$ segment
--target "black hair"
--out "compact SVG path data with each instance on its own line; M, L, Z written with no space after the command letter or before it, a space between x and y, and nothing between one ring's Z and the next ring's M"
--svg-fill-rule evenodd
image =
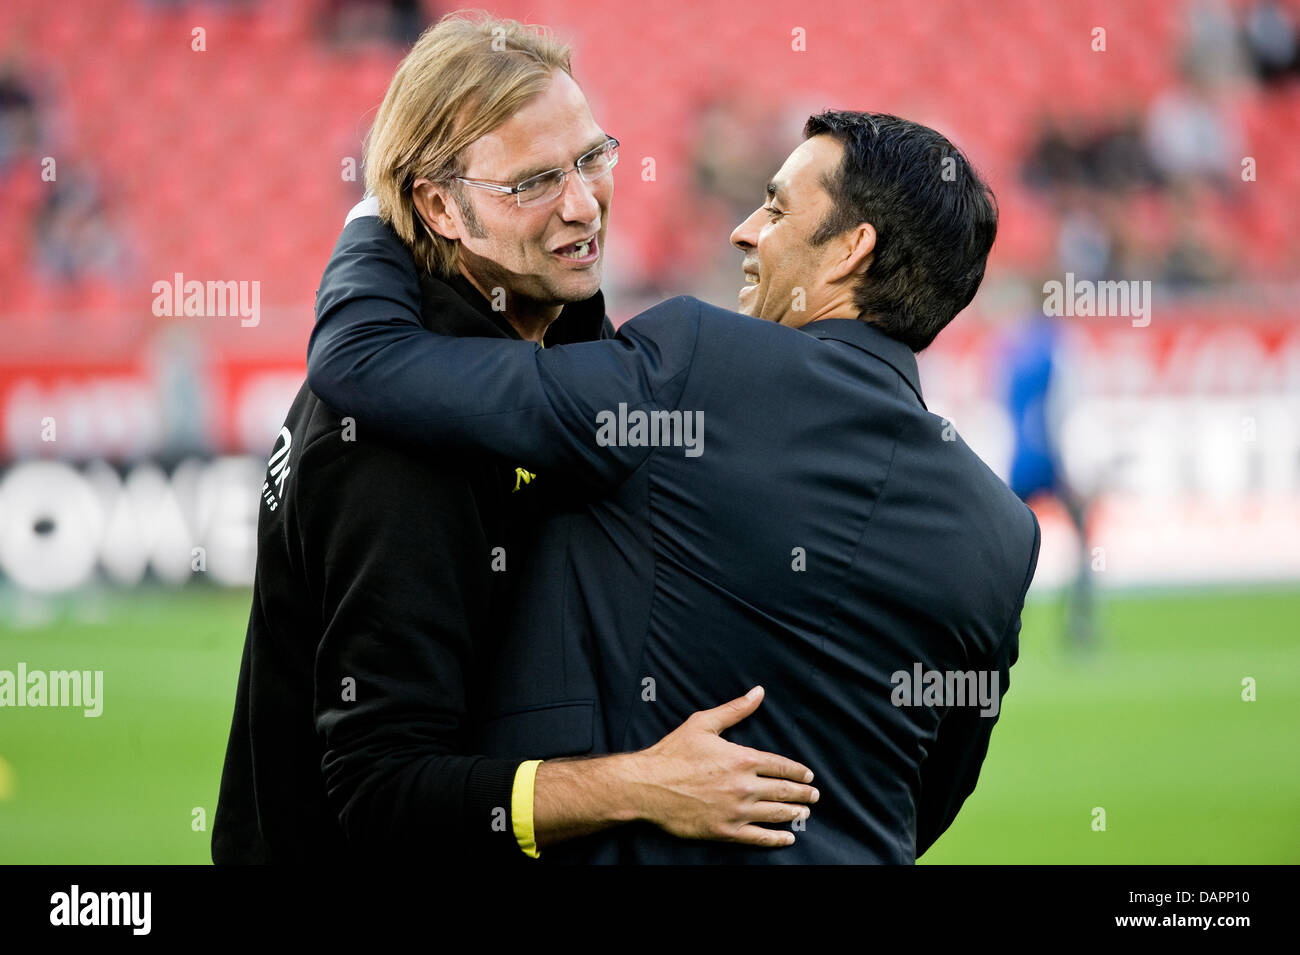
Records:
M971 301L981 282L997 226L997 206L992 191L971 166L964 154L942 135L928 127L887 114L830 110L811 116L804 127L804 138L828 134L844 147L843 163L823 184L834 204L811 239L818 245L866 221L877 231L871 265L854 290L854 303L861 317L919 353Z

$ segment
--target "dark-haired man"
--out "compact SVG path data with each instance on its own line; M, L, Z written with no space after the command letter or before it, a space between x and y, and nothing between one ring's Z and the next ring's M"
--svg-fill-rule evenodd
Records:
M527 570L526 617L515 626L498 661L487 750L511 752L570 734L571 695L591 689L598 702L599 736L614 750L645 745L705 702L759 682L769 690L764 710L736 730L734 738L770 751L796 753L816 772L823 798L796 845L779 853L684 842L640 825L571 843L565 859L652 862L912 862L948 827L976 780L1018 649L1021 608L1037 559L1039 536L1035 517L922 400L914 357L975 295L997 227L992 195L958 150L934 130L888 115L829 111L808 120L804 139L769 183L766 200L731 236L744 255L740 316L685 297L662 303L624 325L614 340L540 349L531 343L438 339L412 321L419 302L396 303L385 289L409 286L409 277L376 263L364 288L322 286L309 363L311 385L333 404L399 439L455 451L492 450L579 489L571 508L549 521L550 541ZM376 218L352 226L365 241L394 242Z

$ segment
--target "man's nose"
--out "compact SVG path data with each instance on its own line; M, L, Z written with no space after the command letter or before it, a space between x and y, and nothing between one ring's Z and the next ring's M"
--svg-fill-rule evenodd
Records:
M562 215L565 221L589 224L599 220L601 208L590 185L574 170L565 179L562 201Z
M734 229L730 237L731 244L741 250L746 251L756 246L757 240L757 230L754 224L759 211L758 209Z

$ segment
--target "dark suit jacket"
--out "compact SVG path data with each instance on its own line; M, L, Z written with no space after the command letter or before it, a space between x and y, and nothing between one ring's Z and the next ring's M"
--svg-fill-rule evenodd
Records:
M570 500L549 521L524 577L526 590L500 659L486 738L489 753L540 755L632 750L651 745L691 715L764 684L768 696L756 714L725 734L733 741L797 758L814 770L821 798L794 847L772 850L679 841L641 823L543 853L562 860L662 862L912 862L947 828L976 781L996 717L942 695L902 692L899 675L973 673L1000 703L1017 656L1021 607L1038 558L1039 531L1033 515L922 399L914 356L907 347L857 319L822 320L797 330L739 315L684 297L664 302L625 324L614 340L541 349L531 343L437 338L393 310L390 297L378 314L348 293L321 287L309 366L310 385L333 405L386 432L452 450L492 450L572 489ZM658 447L636 431L636 411L702 420L702 445L686 448L684 432L657 428ZM394 279L376 272L377 288Z

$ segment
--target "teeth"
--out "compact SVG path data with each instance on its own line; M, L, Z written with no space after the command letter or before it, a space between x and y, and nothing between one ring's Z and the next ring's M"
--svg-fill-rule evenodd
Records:
M573 252L561 253L567 257L577 259L585 258L589 253L591 240L589 239L575 245Z
M754 285L758 284L759 280L758 276L746 273L745 277L747 285L748 284Z

